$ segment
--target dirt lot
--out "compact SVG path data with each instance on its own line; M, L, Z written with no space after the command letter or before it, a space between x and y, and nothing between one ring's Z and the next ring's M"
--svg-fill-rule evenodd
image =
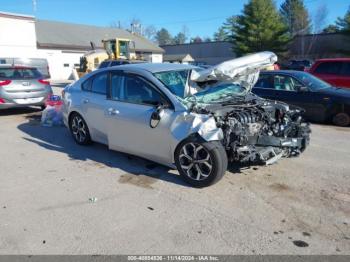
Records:
M44 128L39 125L40 112L34 109L24 110L7 110L0 113L0 254L7 254L145 254L350 254L350 128L339 128L314 124L311 145L300 158L284 159L275 165L267 167L258 166L249 168L232 166L222 181L214 186L203 189L190 188L179 179L177 172L141 159L110 151L103 145L95 144L89 147L76 146L65 127Z

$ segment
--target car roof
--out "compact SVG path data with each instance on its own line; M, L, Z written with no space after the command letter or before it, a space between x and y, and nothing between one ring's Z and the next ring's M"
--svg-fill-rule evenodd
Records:
M168 71L186 70L197 68L199 67L188 65L182 64L162 63L140 63L138 64L127 64L118 66L118 69L136 69L148 71L152 73Z
M322 58L324 59L319 59L315 61L317 62L333 62L346 61L350 61L350 58Z
M36 67L20 66L15 66L7 64L2 64L4 65L0 65L0 68L11 69L36 69Z
M302 73L308 73L304 71L290 70L265 70L267 71L262 71L259 73L264 74L287 74L294 75Z

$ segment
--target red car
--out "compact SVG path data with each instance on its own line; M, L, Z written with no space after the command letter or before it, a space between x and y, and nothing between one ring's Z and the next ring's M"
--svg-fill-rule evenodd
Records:
M321 59L316 61L310 69L309 72L310 73L336 87L345 87L350 88L350 58L334 58L330 59Z

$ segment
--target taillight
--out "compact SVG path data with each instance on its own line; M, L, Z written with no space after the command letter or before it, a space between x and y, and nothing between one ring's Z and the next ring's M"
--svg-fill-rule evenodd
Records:
M11 80L0 80L0 86L2 86L9 85L11 82Z
M0 104L6 103L4 102L6 101L2 98L0 98Z
M40 79L37 81L40 82L42 84L46 85L50 85L50 82L46 80Z

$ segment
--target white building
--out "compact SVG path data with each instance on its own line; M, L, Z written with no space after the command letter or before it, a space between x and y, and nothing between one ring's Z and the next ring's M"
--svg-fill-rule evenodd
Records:
M65 23L61 22L42 20L38 20L32 16L0 12L0 57L42 58L46 58L48 61L52 80L67 80L71 75L73 67L78 65L83 54L91 49L90 42L94 43L97 48L102 48L102 39L122 38L131 39L135 44L136 55L145 59L151 62L162 62L164 50L148 40L142 37L124 30L116 28L99 27L95 26Z

